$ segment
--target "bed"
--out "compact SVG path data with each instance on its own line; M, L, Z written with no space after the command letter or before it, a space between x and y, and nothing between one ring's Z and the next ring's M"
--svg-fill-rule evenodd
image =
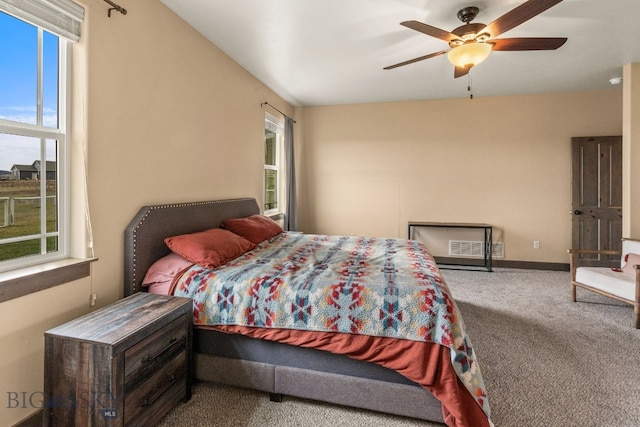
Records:
M197 297L203 292L188 290L191 279L203 277L202 266L194 265L180 272L180 281L173 281L170 292L179 292L194 298L194 378L267 392L277 402L284 396L294 396L443 423L452 426L491 426L489 406L481 374L470 342L464 331L464 324L437 268L430 255L424 255L419 243L400 239L367 239L355 243L343 236L306 236L299 233L283 232L245 250L242 255L208 273L212 276L223 277L232 266L247 270L263 263L256 257L260 251L281 252L286 248L295 248L296 258L311 245L333 253L354 252L352 245L367 246L381 240L394 252L415 247L421 261L429 267L418 276L442 284L438 296L445 299L449 318L453 318L456 336L462 334L465 342L436 343L431 339L400 339L386 332L367 335L358 329L363 323L351 322L351 334L341 330L337 322L320 322L326 327L309 332L302 331L289 320L279 323L266 316L247 316L253 323L240 325L234 317L228 324L206 325L202 318L221 320L203 310ZM149 269L159 261L173 254L165 242L167 238L217 229L235 219L261 217L258 203L252 198L234 199L144 206L133 218L125 231L124 296L148 290L141 284ZM303 269L315 272L333 268L316 260L312 267ZM386 277L398 273L394 265L383 268L381 274ZM328 241L349 249L345 251L333 250ZM358 277L360 272L349 271L350 277ZM178 252L177 239L171 248ZM297 310L299 320L303 318L302 310ZM261 289L276 289L272 284ZM260 306L263 312L270 310Z

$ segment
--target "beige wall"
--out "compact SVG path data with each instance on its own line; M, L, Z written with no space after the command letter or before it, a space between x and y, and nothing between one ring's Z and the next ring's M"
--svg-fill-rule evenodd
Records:
M94 236L95 255L100 260L92 264L92 277L0 304L0 392L5 403L9 392L18 392L19 401L0 405L0 425L10 425L29 415L42 400L43 378L43 335L46 330L90 311L89 298L92 291L97 294L97 308L122 297L123 255L123 231L132 216L145 204L249 196L262 200L262 181L264 112L259 103L267 101L293 116L293 109L164 6L157 0L138 0L124 5L128 11L126 17L115 12L107 18L107 4L100 0L88 0L84 3L87 15L81 44L75 47L77 61L75 86L75 132L85 133L88 156L88 190ZM74 254L86 254L82 205L74 207ZM78 201L83 191L81 162L73 167L73 191ZM75 138L73 153L82 153L82 140ZM34 393L32 401L23 402L21 392ZM86 87L88 95L82 98L82 87ZM84 115L79 114L84 104Z
M300 228L306 231L322 233L406 237L407 221L483 222L495 225L497 240L503 241L506 260L568 263L567 250L570 246L570 139L575 136L620 135L622 131L622 91L618 89L599 92L427 101L303 108L299 117L303 124L301 139ZM540 240L540 249L533 249L533 240Z

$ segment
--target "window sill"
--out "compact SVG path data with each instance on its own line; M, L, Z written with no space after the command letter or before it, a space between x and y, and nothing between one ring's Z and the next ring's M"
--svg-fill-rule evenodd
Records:
M15 270L0 273L0 302L6 301L66 283L86 277L90 275L90 264L98 259L96 258L85 259L71 258L60 260Z

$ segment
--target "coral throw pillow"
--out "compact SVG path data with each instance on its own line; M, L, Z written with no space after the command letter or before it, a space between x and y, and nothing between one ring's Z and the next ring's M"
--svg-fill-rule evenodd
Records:
M274 221L265 216L256 214L245 218L237 218L225 220L221 226L225 229L245 238L255 244L271 238L283 232L282 227Z
M191 262L209 268L214 268L234 259L255 247L255 244L246 239L227 230L216 228L200 232L170 237L166 238L165 242L172 251Z

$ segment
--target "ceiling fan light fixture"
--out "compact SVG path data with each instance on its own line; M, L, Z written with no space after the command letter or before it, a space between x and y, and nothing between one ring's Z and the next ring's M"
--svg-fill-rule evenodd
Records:
M492 50L492 45L487 43L481 43L473 42L471 43L466 43L460 46L456 47L449 51L447 55L450 62L457 67L470 68L484 61L490 54Z

